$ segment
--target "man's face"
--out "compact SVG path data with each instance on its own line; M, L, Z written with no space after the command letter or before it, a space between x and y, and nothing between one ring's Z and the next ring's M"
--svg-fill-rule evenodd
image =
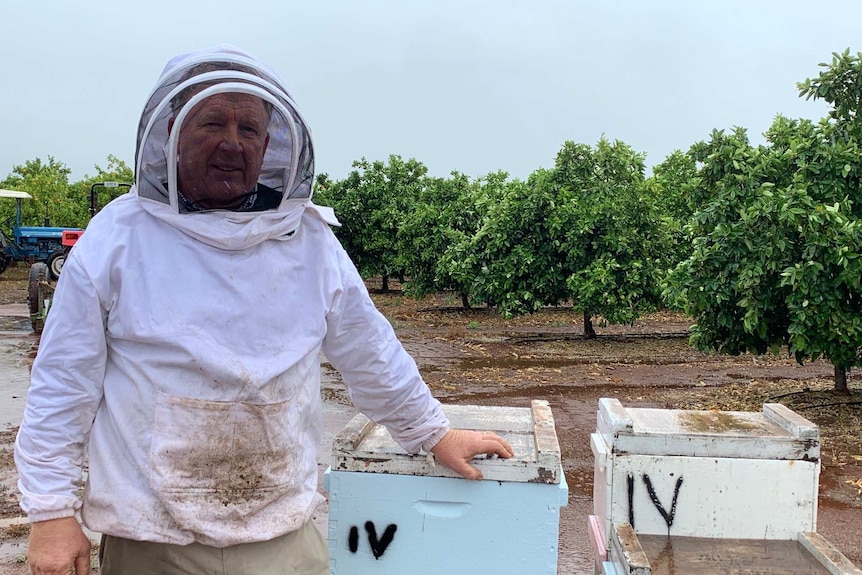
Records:
M205 208L232 208L245 200L244 195L255 189L269 140L268 129L269 116L262 99L247 94L227 93L212 96L201 101L190 111L182 125L178 145L178 174L180 189L185 197Z

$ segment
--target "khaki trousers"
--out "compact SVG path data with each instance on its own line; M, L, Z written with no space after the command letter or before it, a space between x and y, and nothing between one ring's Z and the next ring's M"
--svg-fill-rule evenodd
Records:
M100 551L101 575L329 575L327 543L312 522L308 521L305 525L296 531L268 541L243 544L222 548L210 547L196 543L184 546L131 540L103 535Z

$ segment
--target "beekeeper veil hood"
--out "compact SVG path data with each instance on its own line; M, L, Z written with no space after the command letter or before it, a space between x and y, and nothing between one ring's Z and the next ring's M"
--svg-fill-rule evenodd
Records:
M314 173L313 150L310 132L280 79L269 67L235 47L222 46L175 57L167 64L146 104L139 124L136 157L136 191L142 207L154 216L206 243L223 249L240 250L271 239L289 240L306 212L334 225L338 224L331 209L314 205L311 200Z

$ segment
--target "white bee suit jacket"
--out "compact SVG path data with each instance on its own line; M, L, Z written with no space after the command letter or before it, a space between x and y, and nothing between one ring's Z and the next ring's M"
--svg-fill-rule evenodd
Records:
M310 203L310 188L303 199L301 185L281 187L284 200L277 210L226 215L235 226L218 217L226 212L180 214L170 183L165 202L143 188L141 153L147 142L139 143L137 187L102 210L91 222L65 264L33 367L27 407L16 445L21 505L32 521L71 516L80 506L78 492L87 447L89 466L81 516L91 530L126 538L177 544L196 542L217 546L266 540L294 530L308 520L317 504L317 448L321 438L320 353L342 374L356 408L385 426L410 453L430 449L448 430L448 422L386 320L375 308L357 272L330 229L331 215Z

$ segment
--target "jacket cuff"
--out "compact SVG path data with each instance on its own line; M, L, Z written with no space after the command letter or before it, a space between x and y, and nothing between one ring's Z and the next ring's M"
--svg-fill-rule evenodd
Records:
M75 509L71 508L58 510L41 512L32 512L28 514L28 517L31 523L76 516L75 515Z
M425 441L421 445L422 451L426 452L430 452L449 431L451 429L447 426L438 430Z

